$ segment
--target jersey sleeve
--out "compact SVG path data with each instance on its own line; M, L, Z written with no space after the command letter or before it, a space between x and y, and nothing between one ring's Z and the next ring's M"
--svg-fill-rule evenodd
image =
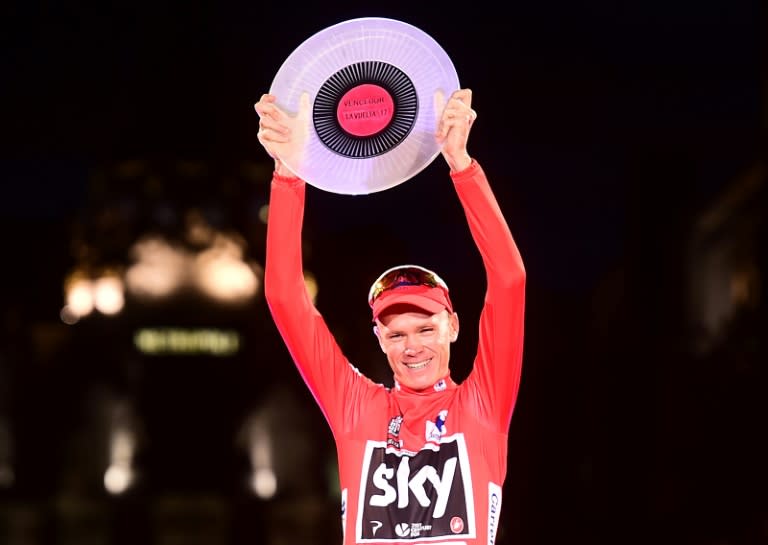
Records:
M266 300L276 326L298 370L324 415L334 434L341 431L340 427L349 420L344 417L345 408L355 407L354 398L367 395L370 390L370 381L358 373L345 357L321 315L314 305L304 282L301 237L306 189L306 183L300 179L280 176L275 173L271 185L266 243L265 273L264 286Z
M492 428L505 433L508 429L519 388L522 366L524 329L525 287L526 274L521 255L481 166L475 160L463 171L451 174L457 194L464 210L471 234L482 258L486 274L486 293L480 317L478 350L472 370L466 380L477 386L469 392L475 397L473 404Z

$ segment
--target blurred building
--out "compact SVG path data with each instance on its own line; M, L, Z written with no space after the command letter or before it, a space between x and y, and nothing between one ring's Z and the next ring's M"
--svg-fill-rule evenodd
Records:
M323 545L340 533L334 451L330 435L270 321L261 290L270 165L141 160L103 164L89 173L87 202L55 239L47 232L45 244L66 246L68 258L60 265L58 298L26 298L28 286L18 284L18 304L5 307L0 360L0 542L4 545L85 545L90 544L217 545L302 543ZM23 267L46 267L45 257Z
M718 350L722 344L737 342L747 351L757 349L763 340L757 327L765 300L766 280L768 273L768 240L766 236L766 212L768 208L765 165L757 164L746 173L731 182L710 206L703 210L695 219L691 228L687 257L687 321L690 329L689 338L691 351L701 357Z

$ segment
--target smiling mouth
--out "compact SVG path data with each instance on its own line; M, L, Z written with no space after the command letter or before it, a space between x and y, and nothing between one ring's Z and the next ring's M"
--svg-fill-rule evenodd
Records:
M404 364L408 369L413 370L417 370L425 368L429 363L432 360L423 360L425 361L410 363L404 363Z

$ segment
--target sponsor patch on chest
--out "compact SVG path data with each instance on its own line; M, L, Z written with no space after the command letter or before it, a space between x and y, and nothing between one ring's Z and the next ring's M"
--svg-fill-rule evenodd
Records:
M360 543L431 539L440 537L472 539L476 534L472 481L464 435L441 436L439 447L425 448L416 453L405 454L388 449L386 442L369 441L366 446L361 474L360 496L355 527L356 540Z

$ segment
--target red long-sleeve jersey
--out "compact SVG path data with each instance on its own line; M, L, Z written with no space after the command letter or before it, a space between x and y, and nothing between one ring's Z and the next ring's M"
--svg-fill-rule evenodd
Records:
M347 359L309 296L304 284L301 243L306 182L274 174L271 187L265 271L265 293L274 321L298 369L330 425L337 448L342 507L343 545L360 544L377 545L397 543L441 545L493 545L498 527L507 459L508 431L520 381L523 349L525 272L522 259L481 166L475 160L466 170L450 175L486 270L487 288L480 319L478 351L470 374L460 385L447 376L427 391L412 391L398 385L390 389L365 377Z

